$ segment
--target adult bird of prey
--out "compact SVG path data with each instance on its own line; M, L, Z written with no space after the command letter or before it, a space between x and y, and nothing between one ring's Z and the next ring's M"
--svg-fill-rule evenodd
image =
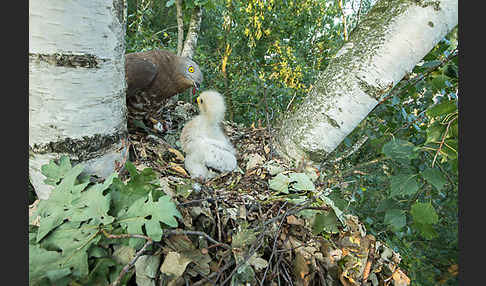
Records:
M191 177L206 180L214 177L219 172L228 172L234 170L237 166L236 151L229 140L224 133L220 125L224 118L225 110L225 104L223 96L216 91L210 90L202 92L200 96L196 99L200 113L186 124L182 131L180 139L183 151L186 153L185 162L185 167Z
M193 96L203 80L203 76L198 64L189 58L176 55L170 51L162 50L150 50L150 51L130 53L125 55L125 73L127 85L127 105L129 116L138 120L148 119L155 116L170 97L182 92L193 86Z

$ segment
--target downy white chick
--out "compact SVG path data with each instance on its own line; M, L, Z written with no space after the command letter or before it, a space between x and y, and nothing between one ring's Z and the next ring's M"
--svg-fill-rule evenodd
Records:
M200 113L186 124L183 129L180 138L183 151L186 153L185 162L185 168L190 174L192 178L198 178L204 180L214 177L216 174L212 169L222 172L228 172L233 170L237 167L236 152L231 143L225 135L220 125L224 118L225 110L225 104L223 96L215 90L204 91L197 99L197 102Z

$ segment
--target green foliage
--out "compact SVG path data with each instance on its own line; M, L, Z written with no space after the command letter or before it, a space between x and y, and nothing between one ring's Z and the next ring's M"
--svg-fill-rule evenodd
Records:
M290 182L290 179L285 175L281 173L279 173L273 178L269 180L269 188L276 191L288 194L288 186Z
M359 152L348 159L344 168L378 159L379 164L368 165L369 171L362 174L354 173L343 179L348 186L341 185L327 198L337 210L333 212L340 221L340 209L351 208L367 223L367 229L392 245L401 253L413 285L437 285L436 273L443 273L449 265L457 263L457 222L458 116L457 103L458 75L457 28L446 37L399 83L342 144L343 148L364 134L370 138ZM264 1L260 0L240 1L209 0L205 1L182 1L185 35L194 5L202 5L204 9L194 60L200 65L205 77L201 89L216 89L223 93L227 101L229 120L247 125L260 121L264 124L269 123L301 102L314 82L319 71L324 71L332 55L344 44L343 36L342 15L336 1ZM177 31L174 1L128 0L127 52L159 48L175 51L177 44ZM115 178L111 188L118 190L110 195L113 205L108 215L115 216L127 212L132 202L145 198L154 204L164 195L155 187L140 180L145 189L137 186L134 175L126 186ZM268 181L270 189L286 194L312 188L308 181L300 181L290 175L278 173ZM426 223L415 218L411 208L417 204L431 204L441 223ZM374 1L361 0L359 14L355 3L345 0L344 5L352 5L354 12L346 16L350 32L371 7ZM315 232L333 231L334 219L330 213L316 215ZM189 102L190 94L183 98ZM456 280L452 279L448 282L452 285ZM148 173L140 178L149 178ZM147 199L150 192L153 199Z
M287 194L289 193L289 189L296 191L312 191L316 189L312 181L308 175L304 173L298 173L292 172L287 175L282 174L284 173L279 173L274 177L269 180L269 188L273 190Z
M383 146L382 153L387 156L397 161L401 161L403 160L407 162L417 157L417 153L414 152L415 146L411 143L405 140L399 139L393 139L387 143Z
M415 222L425 224L434 224L438 222L438 217L435 211L433 206L429 203L416 203L412 206L411 210L411 214Z
M318 234L322 232L329 233L338 233L339 231L338 227L339 223L336 214L332 211L328 211L326 212L318 213L316 214L312 225L312 229L314 234Z
M315 187L313 183L307 174L303 173L291 173L290 172L289 177L290 182L295 182L292 186L295 190L300 191L311 191L315 190Z
M415 194L419 188L418 184L415 178L416 174L397 174L399 175L392 176L390 179L390 186L391 184L390 191L390 195L391 197L400 196L409 196Z
M384 219L384 223L390 226L391 230L394 231L398 231L406 225L406 217L403 210L397 209L388 209L385 214Z
M204 81L201 86L201 90L216 89L223 93L227 99L228 119L247 125L260 121L277 119L277 114L285 111L301 101L313 83L318 72L326 67L330 57L343 44L342 25L334 21L342 16L336 1L326 1L312 0L283 2L255 0L247 1L199 0L197 1L182 1L183 7L184 35L187 35L188 24L195 4L204 7L200 31L194 58L204 72ZM159 48L175 51L177 46L177 38L176 11L174 1L128 0L126 51L131 52ZM370 1L364 1L360 12L363 16L370 7ZM356 14L348 16L348 23L355 26ZM184 99L190 102L190 95L186 94Z
M170 196L163 196L157 201L153 201L151 193L149 193L147 198L143 197L137 200L130 206L126 212L120 214L119 218L121 226L126 230L128 234L142 234L143 230L142 227L145 227L146 232L149 237L156 241L160 241L162 237L162 229L160 223L161 222L171 227L177 227L177 221L174 217L183 218L175 206L170 200ZM138 245L135 238L130 241L130 246L134 247ZM146 218L150 216L150 219Z
M363 135L368 135L369 139L359 152L351 157L348 163L352 166L368 162L363 173L348 175L344 180L354 182L345 188L341 187L341 196L366 224L368 230L394 247L403 256L403 264L414 285L436 285L441 277L448 273L446 268L457 263L457 243L458 135L459 137L457 98L458 82L456 29L440 42L408 76L398 84L348 138L350 142ZM445 285L455 285L458 277L451 276ZM344 142L340 149L346 148Z
M70 161L66 158L68 157L62 157L60 160L59 165L58 165L51 161L50 163L41 167L41 170L42 174L46 176L44 183L55 186L66 174L71 168L71 166Z
M146 235L157 241L161 240L164 226L177 227L176 217L182 218L175 205L167 195L163 195L154 181L154 172L148 168L139 173L129 161L126 166L132 178L125 184L113 174L102 183L90 183L89 177L81 176L84 166L80 164L73 167L67 157L63 156L57 164L53 161L42 167L43 174L47 177L46 181L55 185L48 200L40 200L32 219L38 218L38 226L32 226L29 230L29 277L30 285L66 285L72 281L77 281L86 286L96 282L114 281L113 273L118 273L124 267L109 257L107 245L118 245L119 241L107 239L102 233L102 229L118 234L131 234ZM153 199L156 193L157 199ZM130 245L134 245L130 239Z
M420 173L423 178L430 184L436 188L437 190L441 190L443 186L447 183L447 181L445 177L439 169L435 168L428 168L426 169Z

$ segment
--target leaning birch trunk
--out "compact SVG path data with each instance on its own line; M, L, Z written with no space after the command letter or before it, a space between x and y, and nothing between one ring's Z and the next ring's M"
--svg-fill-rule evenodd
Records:
M126 149L123 143L127 135L126 123L125 74L124 64L126 4L124 0L53 0L37 1L31 0L29 4L29 169L30 179L39 198L48 199L52 187L43 182L45 178L41 171L41 166L53 159L59 159L61 155L68 155L72 161L85 164L85 173L105 177L115 170L116 161L121 164L126 156Z
M184 43L184 47L182 51L181 56L186 57L192 59L197 43L198 36L200 28L202 17L202 9L200 6L196 6L193 11L189 25L188 31L186 39Z
M278 152L288 159L295 161L308 160L318 162L326 158L367 115L377 104L382 97L395 85L450 31L458 24L458 0L423 1L379 0L349 37L349 40L338 52L324 71L319 74L316 82L302 104L291 113L284 115L279 125L280 130L276 135L274 143Z

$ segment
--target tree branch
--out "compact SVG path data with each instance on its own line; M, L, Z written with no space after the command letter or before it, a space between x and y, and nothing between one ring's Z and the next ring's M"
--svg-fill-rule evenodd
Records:
M192 59L197 42L199 30L200 30L200 26L202 18L202 9L200 6L196 6L193 11L189 25L189 27L187 35L181 55L181 56L190 58Z
M348 36L347 27L346 18L343 7L342 2L342 0L338 0L338 4L342 14L343 27L343 32L344 40L346 41L348 40Z

